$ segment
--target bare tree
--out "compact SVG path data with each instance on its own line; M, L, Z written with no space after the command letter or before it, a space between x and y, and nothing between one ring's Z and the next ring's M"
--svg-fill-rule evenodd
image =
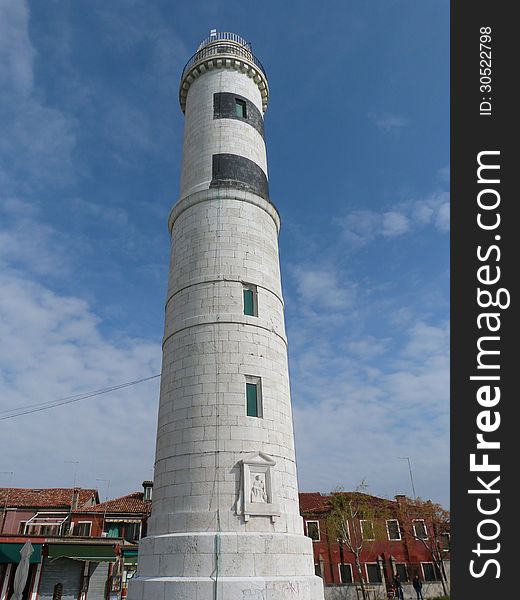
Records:
M325 520L328 539L332 540L336 539L339 543L341 557L345 549L353 555L354 561L360 584L363 600L368 600L368 594L360 558L364 545L368 540L372 541L378 537L379 529L378 508L374 505L373 498L365 493L367 486L363 480L354 492L345 492L341 489L334 490L329 497L329 503L330 509Z
M450 513L439 504L434 503L430 500L425 501L419 498L413 500L406 498L399 506L401 517L400 521L402 530L416 540L420 541L429 553L440 576L444 594L449 596L449 585L444 565L444 536L450 532Z

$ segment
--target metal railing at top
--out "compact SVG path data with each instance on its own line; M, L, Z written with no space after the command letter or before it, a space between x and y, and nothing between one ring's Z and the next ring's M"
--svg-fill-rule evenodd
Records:
M215 57L219 55L231 55L244 58L251 62L266 76L267 76L264 68L260 61L255 57L250 49L250 44L247 48L241 45L229 44L224 41L221 43L212 43L206 46L202 45L198 51L188 60L182 72L181 79L182 80L186 72L195 64L208 58ZM208 41L213 41L209 37ZM234 34L225 34L227 35L236 35ZM216 34L219 35L225 35L223 34Z
M251 51L252 49L250 43L240 36L234 33L228 32L218 32L214 30L209 37L202 41L198 46L197 51L201 50L205 46L210 43L217 41L224 40L232 41L236 43L240 44L246 47Z

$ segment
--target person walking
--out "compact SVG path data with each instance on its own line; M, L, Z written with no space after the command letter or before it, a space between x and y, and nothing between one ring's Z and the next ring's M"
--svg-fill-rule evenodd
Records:
M396 592L398 600L404 600L404 593L401 581L400 575L396 572L394 580Z
M412 583L417 595L417 600L424 600L424 597L422 591L422 583L418 575L415 575Z

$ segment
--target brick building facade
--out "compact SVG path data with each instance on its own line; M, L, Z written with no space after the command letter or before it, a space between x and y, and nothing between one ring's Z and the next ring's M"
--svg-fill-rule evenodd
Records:
M113 600L125 597L127 579L135 572L137 557L137 543L144 534L151 507L151 483L143 482L144 490L99 504L98 491L75 488L22 489L8 488L0 489L0 501L3 505L0 530L0 600L7 600L12 596L15 573L20 559L20 549L29 540L33 550L23 600Z
M361 574L365 583L375 596L385 598L392 594L396 572L408 593L404 597L415 597L411 584L413 577L418 575L423 584L423 590L426 598L444 594L449 588L449 530L445 522L441 528L428 509L428 503L415 503L403 496L397 496L395 500L389 500L365 494L357 494L358 514L357 518L347 518L347 531L351 538L359 540L361 547L359 554ZM355 556L348 544L340 539L330 520L332 496L318 493L300 493L300 510L304 519L305 533L313 539L315 571L324 579L328 598L358 598L360 585L360 574L356 565ZM345 497L353 493L341 492Z

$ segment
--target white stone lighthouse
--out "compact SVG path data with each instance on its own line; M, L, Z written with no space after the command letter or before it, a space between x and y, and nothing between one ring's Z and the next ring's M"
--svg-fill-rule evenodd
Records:
M162 374L156 452L153 508L147 535L140 543L137 576L131 581L129 600L272 600L277 599L323 600L322 580L315 575L311 540L304 535L299 509L284 316L278 252L279 214L269 197L263 115L268 103L268 83L264 69L253 55L250 44L235 34L211 32L185 67L180 82L180 104L185 116L185 126L180 197L170 213L169 224L172 241L168 292L166 300Z

